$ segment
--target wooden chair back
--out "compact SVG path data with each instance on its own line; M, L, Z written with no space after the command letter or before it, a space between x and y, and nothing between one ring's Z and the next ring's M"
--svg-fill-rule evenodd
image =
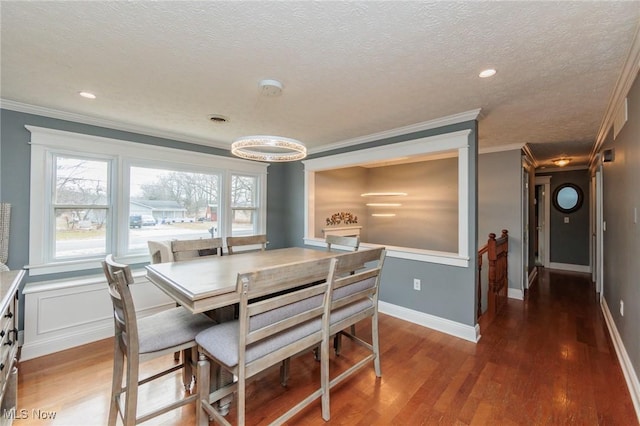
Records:
M150 256L150 263L153 264L172 262L174 261L173 257L173 253L171 251L171 245L170 241L164 241L148 240L147 243Z
M330 234L325 237L325 241L327 245L327 251L331 251L332 247L337 245L342 246L348 247L354 251L358 251L360 242L359 236L352 237L333 235Z
M331 308L332 312L338 309L364 301L369 313L373 309L377 310L378 291L380 280L380 275L383 265L386 252L383 247L350 253L346 253L337 257L337 263L335 269L336 275L333 279L332 301ZM339 327L332 318L332 329ZM355 319L346 320L342 321L360 321Z
M229 236L226 240L228 253L229 255L236 254L243 251L234 251L234 247L243 246L260 246L258 250L264 251L268 242L266 234L259 234L261 235L243 236L235 236L237 237ZM254 250L243 250L246 251L256 251Z
M138 354L138 332L136 314L134 303L129 287L134 281L131 271L129 266L115 262L112 255L110 253L102 263L103 270L106 278L113 307L115 334L116 340L121 347L123 351L127 353L130 359L134 359Z
M328 320L328 306L324 297L328 293L334 266L336 260L328 258L320 260L303 262L265 269L238 275L237 290L240 294L240 342L239 365L243 365L242 358L246 363L246 375L251 376L276 362L283 360L317 344L322 341L322 330L320 320ZM313 320L319 320L313 333L300 340L291 342L270 355L270 360L258 359L250 362L246 362L246 351L247 347Z
M195 258L205 256L217 255L222 256L222 252L223 242L222 238L207 238L205 239L183 240L175 240L171 241L171 248L173 255L175 261L181 261Z
M208 394L208 363L199 362L198 384L200 391L198 417L203 409L222 424L227 424L225 419L205 401L217 401L237 389L238 395L238 425L244 425L245 413L246 383L253 376L303 351L320 345L325 355L321 361L321 378L319 387L303 400L273 422L280 425L320 397L323 402L323 418L329 419L329 397L328 344L329 314L332 278L337 260L332 257L319 260L299 262L239 274L237 278L237 291L240 297L238 328L237 334L219 330L232 326L227 323L213 327L196 337L200 350L239 378L233 385ZM238 357L233 355L234 346Z
M329 335L344 336L349 338L355 343L366 348L370 353L352 365L330 381L330 389L359 370L372 360L376 376L381 377L380 357L378 327L378 300L380 277L386 252L384 248L372 249L343 254L336 258L337 262L334 272L332 287L331 307ZM355 324L367 318L371 318L371 343L355 335L354 328ZM351 327L351 334L345 331Z

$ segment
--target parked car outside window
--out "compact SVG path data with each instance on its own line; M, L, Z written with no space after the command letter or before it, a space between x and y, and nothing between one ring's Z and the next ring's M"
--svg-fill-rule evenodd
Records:
M154 226L156 225L156 221L154 217L150 215L142 215L142 225L145 226Z
M140 215L131 215L129 218L129 227L132 228L141 228L142 224L142 216Z

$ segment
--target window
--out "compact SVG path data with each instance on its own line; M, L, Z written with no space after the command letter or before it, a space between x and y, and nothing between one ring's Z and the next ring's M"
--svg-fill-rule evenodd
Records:
M129 251L146 250L148 240L194 239L215 237L219 235L219 227L217 209L219 201L221 175L217 173L195 173L164 169L132 166L130 170L129 227Z
M30 242L29 265L30 275L34 275L97 268L106 253L113 253L119 259L128 263L148 262L147 241L220 237L266 233L266 170L268 164L154 146L151 151L149 145L26 126L32 135Z
M568 214L579 210L582 205L584 196L581 188L574 184L570 183L566 183L557 187L554 192L552 201L555 208L562 213Z
M97 160L59 155L54 154L53 161L55 165L52 191L53 197L51 204L51 217L54 221L53 244L54 242L53 259L63 259L85 257L97 255L105 255L108 247L107 238L108 217L111 209L110 191L110 161Z
M239 236L256 234L257 222L259 215L257 201L257 178L250 176L242 176L236 175L232 177L231 203L232 215L232 236Z

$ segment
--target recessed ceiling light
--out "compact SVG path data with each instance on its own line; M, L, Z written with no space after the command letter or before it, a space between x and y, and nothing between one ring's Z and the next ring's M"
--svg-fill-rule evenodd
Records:
M84 91L80 91L79 94L81 96L88 99L96 99L96 95L90 92Z
M479 77L482 78L486 78L494 76L496 74L496 70L494 69L485 69L479 73Z

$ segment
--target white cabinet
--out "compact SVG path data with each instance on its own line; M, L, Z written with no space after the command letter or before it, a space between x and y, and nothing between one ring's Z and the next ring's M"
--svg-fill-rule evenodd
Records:
M0 272L0 413L6 413L16 409L17 402L17 367L18 333L17 325L19 286L25 274L25 270L16 270L12 271ZM8 419L12 416L3 416L3 421Z

